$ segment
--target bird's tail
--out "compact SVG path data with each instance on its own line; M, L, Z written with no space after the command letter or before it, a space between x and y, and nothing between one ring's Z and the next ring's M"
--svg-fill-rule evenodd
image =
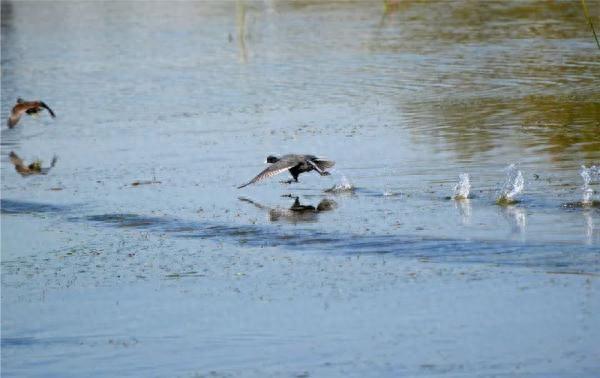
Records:
M40 106L46 109L50 114L54 119L55 117L55 115L51 108L46 105L45 103L40 101Z

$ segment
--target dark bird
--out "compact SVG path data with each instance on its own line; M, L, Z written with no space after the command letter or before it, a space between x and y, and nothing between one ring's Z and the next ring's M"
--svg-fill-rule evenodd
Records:
M39 174L46 175L56 164L58 157L54 156L51 163L50 167L42 167L42 163L39 159L30 164L26 164L15 152L10 152L9 156L12 164L14 165L16 171L23 177L33 175Z
M33 115L38 113L45 109L46 109L54 119L55 115L54 113L44 102L40 101L26 101L20 98L18 98L16 103L12 110L7 122L8 127L12 128L17 125L19 121L21 116L25 113L29 115Z
M301 173L308 172L315 170L322 176L331 174L325 170L332 167L333 167L336 162L310 155L289 154L278 157L271 155L267 157L266 163L272 164L249 182L238 187L239 189L249 185L284 172L289 171L293 178L293 180L286 181L285 183L298 182L298 177Z

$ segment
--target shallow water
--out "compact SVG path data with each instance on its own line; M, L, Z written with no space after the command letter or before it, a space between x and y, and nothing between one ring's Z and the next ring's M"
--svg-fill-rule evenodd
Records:
M600 163L600 59L578 3L442 2L432 4L406 1L386 6L379 2L238 2L180 3L78 2L62 3L2 2L2 121L17 97L45 100L58 116L24 117L15 129L2 128L2 370L4 375L257 376L379 376L451 374L593 375L599 368L598 277L600 273L600 209L596 206L567 206L583 199L581 167ZM299 184L280 184L284 176L239 190L235 188L261 171L266 155L290 152L321 154L337 161L331 176L301 175ZM514 205L496 205L509 164L516 164L524 177L524 188ZM20 177L7 158L12 150L28 161L60 159L47 176ZM461 173L468 173L471 186L468 200L450 200ZM599 2L587 1L598 26ZM593 199L599 201L598 182L590 182Z

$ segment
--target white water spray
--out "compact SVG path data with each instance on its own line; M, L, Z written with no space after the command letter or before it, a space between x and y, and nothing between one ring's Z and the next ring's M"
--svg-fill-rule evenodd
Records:
M354 191L355 187L352 184L344 174L341 174L341 178L339 183L336 184L332 187L326 190L325 191L325 192L332 193L339 193L350 192Z
M580 174L584 182L582 189L583 192L582 197L582 205L589 205L593 203L592 199L594 191L590 186L593 178L600 176L600 167L594 166L587 168L582 164Z
M523 191L524 185L524 180L522 172L517 168L515 164L511 164L506 168L507 174L505 181L503 185L497 198L497 203L502 204L507 204L511 203L516 202L516 197Z
M463 200L468 198L470 191L471 186L469 177L469 173L463 173L459 175L459 184L455 185L454 190L453 199L458 200Z

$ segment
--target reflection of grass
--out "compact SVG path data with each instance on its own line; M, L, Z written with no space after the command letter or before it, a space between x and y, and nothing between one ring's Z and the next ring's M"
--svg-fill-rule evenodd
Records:
M593 34L598 47L600 50L600 43L596 34L593 23L586 4L585 0L581 0L581 1L585 16L589 24Z
M513 99L497 98L486 98L457 102L450 101L418 103L403 103L403 110L408 114L423 114L425 118L421 121L424 126L414 130L421 137L442 137L460 157L469 159L492 150L499 145L513 144L546 152L555 162L582 159L586 162L595 163L600 155L600 102L592 98L579 96L531 95Z
M240 53L240 60L243 64L247 62L246 32L246 5L244 1L237 0L236 5L236 17L237 37Z

